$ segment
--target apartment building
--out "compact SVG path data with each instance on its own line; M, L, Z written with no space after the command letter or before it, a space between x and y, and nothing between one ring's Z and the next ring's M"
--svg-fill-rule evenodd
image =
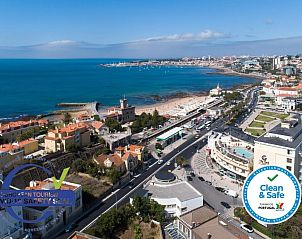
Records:
M26 233L24 232L23 223L18 220L14 218L9 214L5 208L0 207L0 216L1 220L0 227L0 238L9 239L15 239L26 238ZM12 207L12 208L17 216L18 215L21 219L23 217L22 208L23 207L16 207Z
M74 124L70 124L65 126L64 127L52 130L49 130L46 137L45 138L45 149L47 152L68 151L70 148L80 146L78 147L82 147L90 145L91 141L90 140L90 132L88 129L87 125L84 123L78 123Z
M298 179L301 184L302 180L302 128L301 119L297 116L289 121L282 122L273 128L265 134L259 138L255 140L254 161L254 170L264 165L274 165L282 167L287 169L293 173Z
M40 222L36 224L24 224L25 228L39 228L39 230L32 232L34 238L49 238L50 235L54 235L61 229L68 225L81 215L82 211L82 187L81 185L68 182L64 181L60 189L63 190L71 190L75 192L76 198L76 202L74 206L66 207L23 207L23 211L24 219L29 220L34 220L41 217L46 211L51 211L51 216ZM25 190L49 190L54 189L53 180L49 178L43 181L31 181L29 186Z
M48 125L48 121L46 120L31 120L29 121L20 121L5 123L4 124L0 123L0 135L3 139L3 141L8 143L16 141L16 138L23 133L24 133L29 130L33 130L37 131L42 127L44 127Z

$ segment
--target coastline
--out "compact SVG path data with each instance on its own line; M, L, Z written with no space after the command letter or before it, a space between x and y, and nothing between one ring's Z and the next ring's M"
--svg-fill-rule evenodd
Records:
M215 75L215 74L222 75L239 76L248 78L252 78L258 80L264 80L265 78L265 77L258 75L250 74L240 73L232 70L228 68L216 66L208 66L208 68L214 69L217 71L213 72L209 72L206 74Z

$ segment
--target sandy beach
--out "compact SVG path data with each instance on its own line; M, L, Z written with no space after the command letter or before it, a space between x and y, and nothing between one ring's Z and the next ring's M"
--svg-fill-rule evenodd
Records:
M136 109L136 114L140 115L140 114L144 112L147 113L152 113L155 109L159 111L159 114L163 115L168 114L175 109L187 106L196 103L200 103L204 102L207 98L209 96L197 96L191 95L193 96L189 96L181 98L176 98L170 99L164 102L160 102L155 104L149 105L145 105L137 106Z

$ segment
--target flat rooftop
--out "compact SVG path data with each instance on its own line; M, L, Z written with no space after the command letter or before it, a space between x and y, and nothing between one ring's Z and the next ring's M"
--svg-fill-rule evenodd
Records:
M269 144L277 145L289 148L293 148L294 149L301 143L302 139L302 125L299 121L294 127L286 128L285 127L281 127L281 123L276 126L267 133L260 137L255 141L260 142L261 142ZM292 138L292 141L288 140L278 137L279 136L283 136Z
M178 181L180 182L176 182L164 184L159 184L150 182L145 188L148 192L149 195L154 198L177 198L181 201L185 201L196 198L201 197L202 197L202 194L200 193L195 189L188 183L184 181Z

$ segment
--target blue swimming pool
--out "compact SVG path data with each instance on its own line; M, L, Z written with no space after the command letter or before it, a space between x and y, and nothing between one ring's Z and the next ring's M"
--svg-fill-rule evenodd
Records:
M253 158L254 154L246 149L241 147L235 147L233 148L236 154L242 156L246 158L251 159Z

